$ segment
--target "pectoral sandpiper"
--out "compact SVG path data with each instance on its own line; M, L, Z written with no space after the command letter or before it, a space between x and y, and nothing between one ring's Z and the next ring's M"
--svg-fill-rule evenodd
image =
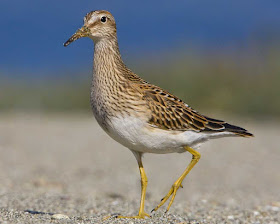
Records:
M67 46L72 42L82 37L88 37L92 39L94 43L94 49L93 74L91 90L91 104L94 115L99 124L109 136L132 151L138 163L141 179L141 199L139 212L137 216L125 217L126 218L144 218L149 216L144 210L144 205L147 183L147 179L142 162L142 157L143 153L156 153L161 154L178 152L176 153L188 152L192 154L192 159L188 166L181 176L176 180L169 191L159 204L153 211L155 211L160 207L171 197L166 211L168 211L174 200L178 188L182 186L182 181L198 161L200 158L200 153L196 150L200 144L210 139L232 136L252 137L253 135L243 128L229 124L221 120L213 119L203 115L193 109L177 97L159 87L145 81L125 66L120 54L117 39L117 33L115 19L108 11L101 10L88 13L84 18L84 26L77 31L63 46ZM125 216L117 216L121 219Z

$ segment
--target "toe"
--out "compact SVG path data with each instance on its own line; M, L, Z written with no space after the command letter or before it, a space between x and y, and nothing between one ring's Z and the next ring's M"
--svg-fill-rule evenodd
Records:
M139 216L144 217L145 218L146 217L150 217L148 218L152 217L147 213L145 212L141 212L143 213L139 214Z
M125 216L117 215L119 216L114 216L114 218L118 218L129 219L145 219L146 217L150 218L151 217L148 213L144 212L140 212L142 213L138 213L140 214L136 216Z

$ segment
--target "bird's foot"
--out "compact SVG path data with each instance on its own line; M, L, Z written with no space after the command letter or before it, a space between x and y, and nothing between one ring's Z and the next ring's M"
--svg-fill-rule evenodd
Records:
M162 198L162 199L158 206L151 211L152 212L156 211L168 200L171 195L172 195L171 199L169 203L165 213L167 213L171 206L175 198L177 190L181 187L182 188L183 188L182 184L176 181L172 186L171 188L164 198Z
M135 219L145 219L146 217L150 218L151 216L147 213L143 211L144 212L138 212L140 213L136 216L123 216L119 215L113 217L115 218L120 218Z

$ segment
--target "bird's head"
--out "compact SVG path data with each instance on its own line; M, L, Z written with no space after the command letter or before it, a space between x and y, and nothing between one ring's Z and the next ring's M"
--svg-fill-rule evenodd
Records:
M99 41L99 40L107 38L108 39L117 37L116 36L116 25L115 20L111 13L107 11L103 10L99 10L97 11L93 11L88 13L84 18L84 25L73 34L64 44L65 47L76 40L83 37L88 37L92 39L95 42Z

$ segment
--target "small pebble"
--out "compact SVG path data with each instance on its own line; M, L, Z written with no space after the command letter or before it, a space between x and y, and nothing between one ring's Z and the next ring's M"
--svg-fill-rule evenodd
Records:
M115 206L119 204L120 203L116 200L111 203L114 207Z
M64 219L68 219L70 218L66 215L62 214L55 214L50 217L53 219L58 219L59 220Z
M275 211L276 212L280 211L280 208L279 207L267 205L265 208L267 210Z
M280 208L275 206L272 206L271 209L272 211L276 211L276 212L280 211Z
M234 216L232 215L226 217L230 220L234 220Z

